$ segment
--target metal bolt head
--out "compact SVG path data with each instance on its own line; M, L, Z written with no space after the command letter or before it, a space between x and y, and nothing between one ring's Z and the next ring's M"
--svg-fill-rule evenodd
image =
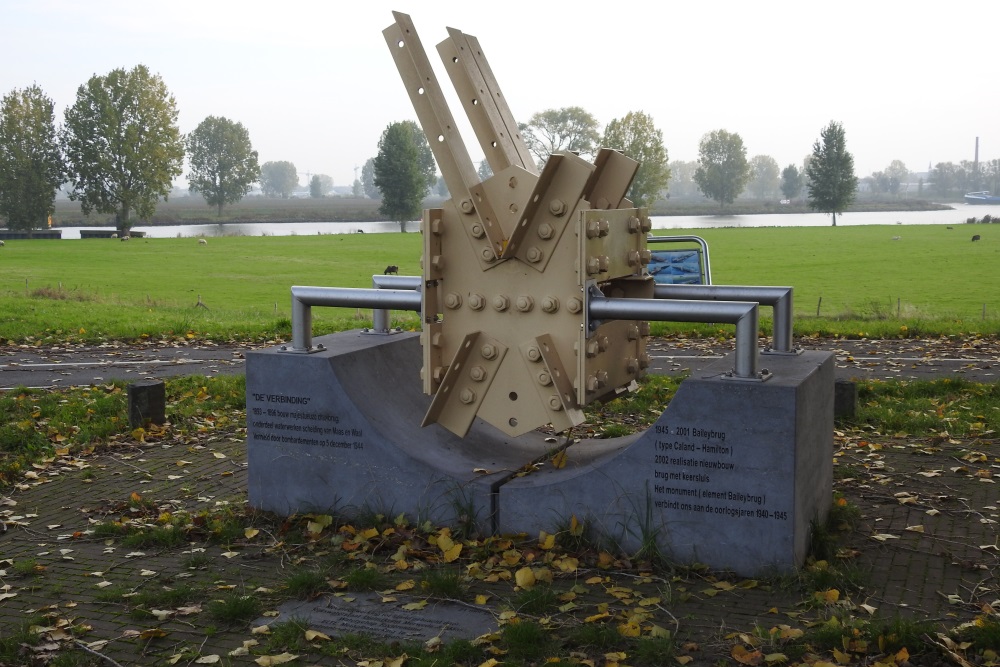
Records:
M598 387L603 387L607 385L608 375L607 371L598 370L596 376Z
M518 183L517 178L513 176L509 178L508 183L508 187L512 189L516 188Z
M478 294L471 294L469 297L469 304L470 308L476 311L482 310L485 305L485 299L482 295Z
M460 401L464 404L469 404L473 403L476 399L476 393L470 389L465 388L460 391L459 397Z
M600 352L603 352L607 350L609 346L609 340L607 336L598 336L597 340Z
M461 307L462 303L462 296L454 292L451 292L446 295L445 300L445 305L450 309L457 309Z
M639 252L640 259L640 263L645 264L649 264L652 258L651 250L646 249L641 249Z
M537 380L539 384L543 386L547 386L552 384L552 378L548 373L543 371L537 375Z
M631 341L639 339L639 334L640 330L638 325L633 324L627 325L627 339Z
M431 337L431 346L439 348L443 346L444 338L443 333L439 332L435 332Z
M495 346L491 344L484 344L481 348L480 352L482 357L488 360L494 360L497 356L498 352Z
M633 374L639 371L639 363L638 359L634 358L629 358L626 362L626 369L629 374Z
M599 221L599 236L603 237L608 235L610 231L610 223L607 219L603 219Z
M526 355L531 362L537 362L541 360L542 356L540 350L536 347L532 346L527 350Z
M597 339L592 339L587 341L586 348L586 355L588 358L592 358L596 356L600 351L599 345Z
M582 302L579 298L573 297L568 300L567 304L567 308L571 314L577 314L581 312L583 307Z
M474 205L471 199L463 199L460 203L460 208L463 213L470 214L474 211Z
M651 361L649 355L644 352L639 356L639 363L640 369L645 369L649 367Z
M643 233L647 233L651 230L652 226L651 220L647 217L640 218L640 229Z
M562 403L557 395L553 395L549 397L548 402L549 408L554 411L559 411L563 409Z
M474 238L480 239L485 236L485 231L482 225L478 223L471 226L471 233Z
M445 258L441 255L434 255L431 260L431 266L440 271L444 268L445 264Z
M554 234L554 230L551 225L547 223L543 223L538 226L536 234L543 240L547 240L551 239Z
M439 381L443 380L447 370L444 366L436 366L433 371L432 376L435 381Z
M492 304L494 309L499 312L504 312L509 308L510 302L508 297L504 295L497 295L492 299Z
M484 260L488 262L493 262L496 258L495 254L490 247L486 247L482 249L481 255Z
M559 301L557 297L551 296L547 296L543 298L542 305L542 310L547 313L554 313L558 311L559 307Z
M561 216L565 213L566 209L566 203L559 199L554 199L549 202L549 211L552 215L557 217Z
M518 311L523 312L530 312L533 308L534 302L532 297L527 295L522 295L517 297L515 304Z
M537 263L541 261L543 257L543 252L538 248L534 246L530 246L526 251L525 256L528 261L532 263Z
M600 234L600 228L599 221L595 220L588 220L586 227L586 235L588 239L597 238Z
M601 272L600 263L600 258L591 256L587 258L586 263L586 268L587 274L591 275L596 274Z
M587 377L586 382L586 388L588 392L592 392L596 391L599 387L598 378L593 375Z
M638 266L640 263L640 255L639 251L635 250L629 250L627 254L627 262L629 266Z
M647 321L639 321L639 331L641 336L645 337L650 335L650 323Z
M486 371L483 367L479 366L473 366L470 370L470 376L474 381L479 382L483 381L486 377Z
M431 221L430 226L431 233L435 235L441 235L443 231L443 223L440 218L436 218Z
M627 229L630 234L634 234L640 232L640 222L638 218L634 216L628 218L627 225Z

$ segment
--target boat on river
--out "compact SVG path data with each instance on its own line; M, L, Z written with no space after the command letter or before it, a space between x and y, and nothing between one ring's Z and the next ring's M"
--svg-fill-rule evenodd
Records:
M1000 205L1000 196L991 196L989 191L981 191L979 192L972 192L964 195L964 199L967 204L973 204L982 205L987 204L996 205Z

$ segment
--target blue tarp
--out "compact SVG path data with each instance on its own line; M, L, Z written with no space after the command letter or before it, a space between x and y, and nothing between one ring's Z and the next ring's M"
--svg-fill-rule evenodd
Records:
M700 254L698 250L653 250L651 260L648 266L648 271L657 284L702 284L702 274L700 262Z

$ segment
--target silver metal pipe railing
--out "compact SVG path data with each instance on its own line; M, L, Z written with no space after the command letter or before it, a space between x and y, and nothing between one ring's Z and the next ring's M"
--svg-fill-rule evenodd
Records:
M592 290L587 304L588 320L593 321L614 319L695 322L721 322L736 325L736 343L734 375L739 378L754 378L758 376L759 351L757 346L758 326L758 302L617 298L603 297L598 290ZM381 289L292 286L292 352L307 352L312 350L312 306L341 307L360 307L378 309L422 310L423 293L412 289ZM411 285L414 277L402 276L383 284Z
M764 306L773 307L773 340L771 351L782 353L793 353L793 288L789 287L720 285L680 285L658 284L654 286L654 297L658 299L709 300L718 300L744 302L756 302Z
M616 319L690 322L721 322L736 325L735 365L733 373L737 378L758 378L759 349L757 345L758 327L758 306L756 302L617 298L600 297L592 294L588 303L588 316L594 320Z
M417 290L421 288L422 280L420 276L405 276L374 274L372 278L373 289L394 289ZM391 313L389 309L380 308L373 310L373 331L377 333L389 333L391 329Z
M292 351L303 352L312 350L312 306L374 308L411 310L419 312L422 308L422 293L418 291L381 289L320 287L308 286L293 286L291 290L292 294Z

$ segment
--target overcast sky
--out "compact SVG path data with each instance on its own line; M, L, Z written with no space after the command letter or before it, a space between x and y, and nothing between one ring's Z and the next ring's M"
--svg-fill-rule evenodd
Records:
M140 2L129 0L0 0L0 95L36 83L56 102L58 124L80 87L93 75L142 64L161 76L176 99L181 132L191 132L207 115L223 116L246 125L261 162L291 160L305 183L307 173L330 174L337 185L349 185L366 160L376 154L379 137L389 123L416 118L382 35L395 10L410 14L457 119L465 118L435 49L450 26L477 37L518 122L546 109L579 105L595 116L601 126L634 110L648 113L662 132L670 160L697 160L700 137L718 128L741 134L750 157L766 153L784 165L800 164L831 119L842 123L860 177L900 160L912 171L924 171L931 162L973 160L976 136L980 137L980 160L1000 158L1000 95L992 44L1000 17L1000 2L990 0L925 3L878 0L823 2L789 0L599 2L362 0L356 4L329 0ZM475 162L483 157L470 130L462 136Z

